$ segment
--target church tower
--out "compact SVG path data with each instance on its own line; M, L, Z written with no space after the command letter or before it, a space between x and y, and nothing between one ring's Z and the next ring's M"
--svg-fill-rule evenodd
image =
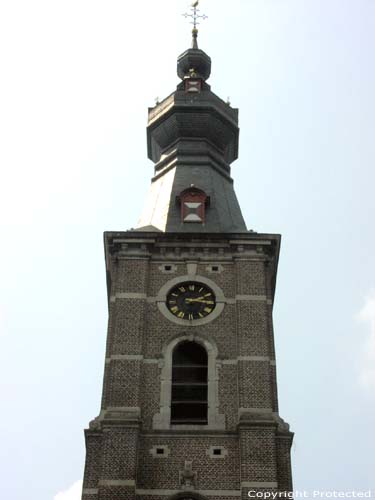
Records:
M193 46L178 57L177 72L181 82L173 93L148 111L147 155L155 164L151 187L138 227L129 231L105 232L104 237L109 313L108 331L101 411L85 431L86 457L82 500L225 500L254 497L260 491L284 492L292 490L290 452L293 436L288 425L279 417L272 315L280 242L280 235L259 233L247 230L234 190L230 164L238 157L238 111L213 93L207 81L211 71L211 59L197 46L197 32L193 29Z

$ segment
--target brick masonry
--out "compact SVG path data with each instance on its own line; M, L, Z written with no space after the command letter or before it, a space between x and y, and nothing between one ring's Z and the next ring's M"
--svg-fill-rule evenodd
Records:
M189 489L186 498L218 500L245 497L249 489L292 490L290 451L293 435L278 414L272 312L279 243L279 236L248 233L199 237L152 233L105 233L109 294L109 319L101 412L85 432L86 442L86 459L83 500L167 499ZM224 427L195 426L157 430L154 425L154 417L160 412L162 384L161 377L168 345L180 337L189 336L205 339L218 350L215 362L215 378L217 382L217 413L224 416ZM192 280L211 279L223 293L225 304L222 313L212 321L200 326L178 324L165 317L158 308L161 288L172 279L187 276ZM182 485L181 474L187 461L191 462L196 480L190 486ZM213 458L209 452L211 446L221 447L226 452L221 459ZM167 447L168 453L161 458L150 451L156 446ZM172 265L171 271L163 272L165 264ZM220 270L212 273L211 263Z

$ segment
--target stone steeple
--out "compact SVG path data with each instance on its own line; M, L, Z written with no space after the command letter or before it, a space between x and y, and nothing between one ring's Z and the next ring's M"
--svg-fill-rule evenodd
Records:
M230 165L238 156L238 109L233 108L213 93L207 82L211 72L211 58L197 46L197 31L193 30L193 46L178 57L177 74L182 81L178 84L176 91L152 108L149 108L147 134L148 156L155 164L155 170L145 208L138 224L139 229L157 229L163 232L206 233L245 232L246 226L234 191ZM189 188L193 188L202 193L203 212L200 217L194 217L194 213L189 218L183 216L184 200L180 198L183 192L187 193L188 200L184 205L194 212L194 195L189 197Z

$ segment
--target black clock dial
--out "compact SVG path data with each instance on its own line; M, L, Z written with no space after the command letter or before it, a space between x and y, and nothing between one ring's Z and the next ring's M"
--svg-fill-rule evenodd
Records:
M178 318L188 320L202 319L211 314L215 307L216 303L215 296L212 290L208 286L198 282L184 282L171 289L167 296L167 307L172 314Z

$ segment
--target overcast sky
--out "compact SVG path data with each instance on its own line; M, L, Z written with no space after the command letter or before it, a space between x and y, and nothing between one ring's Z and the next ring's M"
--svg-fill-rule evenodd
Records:
M0 248L0 383L1 397L0 498L7 500L79 500L85 453L83 430L99 411L104 360L107 313L102 233L106 230L126 230L136 225L154 168L146 156L147 108L176 89L176 57L190 45L189 26L181 15L189 4L182 0L145 1L105 0L10 0L0 2L0 212L2 242ZM233 164L235 186L249 229L283 234L274 314L277 355L280 413L294 431L293 467L296 490L339 489L375 490L374 464L375 383L375 320L374 207L375 109L374 88L375 0L201 0L209 19L201 27L199 44L212 58L211 90L240 109L240 159Z

